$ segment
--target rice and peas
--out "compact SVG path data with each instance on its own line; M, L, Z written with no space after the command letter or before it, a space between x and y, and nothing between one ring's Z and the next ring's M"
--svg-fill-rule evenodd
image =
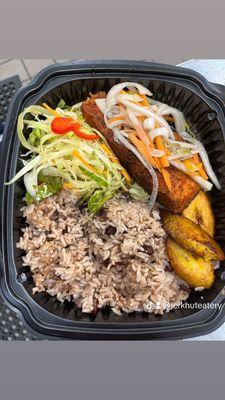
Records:
M31 268L34 282L34 292L46 292L62 301L67 300L74 301L79 308L88 313L109 305L115 313L141 311L157 313L161 314L166 307L167 312L189 296L188 288L180 278L176 276L169 266L165 248L165 232L162 227L158 209L154 207L150 214L146 203L136 201L121 193L108 201L104 206L91 220L88 216L87 211L78 206L77 200L69 190L63 190L58 194L48 198L39 203L29 205L23 208L23 214L28 224L17 246L27 252L22 261Z

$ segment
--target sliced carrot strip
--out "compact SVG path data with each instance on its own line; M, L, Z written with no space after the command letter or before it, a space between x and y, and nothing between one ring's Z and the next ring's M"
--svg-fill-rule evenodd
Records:
M193 158L194 163L196 164L200 163L200 160L198 154L196 154L198 153L194 154L192 158Z
M169 160L168 160L166 148L163 141L162 136L157 136L155 139L156 148L159 150L165 151L163 156L159 158L160 165L164 168L169 166ZM156 122L156 127L157 129L159 125L157 121Z
M167 157L168 156L172 155L171 154L171 152L165 145Z
M128 92L123 89L119 92L122 94L127 94Z
M142 99L142 103L141 101L140 105L145 106L149 106L149 103L147 99L146 95L142 94L140 96Z
M81 156L77 150L73 150L73 155L77 158L90 170L95 173L99 174L99 172L92 166Z
M184 142L184 140L177 132L173 132L174 134L175 140L177 141Z
M163 142L162 136L157 136L155 139L156 146L158 150L164 151L164 155L161 157L159 159L161 166L164 168L169 166L169 163L166 151L166 148Z
M203 165L199 168L199 173L203 179L204 179L208 180L208 176L205 171Z
M203 178L202 171L204 175L204 179L206 179L208 178L206 174L204 172L203 167L201 162L197 163L193 162L193 156L192 158L184 160L183 162L187 169L189 173L194 173L195 177L196 176L200 174Z
M143 123L146 118L146 116L139 116L137 117L140 123Z
M149 138L147 134L143 128L140 122L141 121L137 121L137 123L136 124L132 124L134 125L134 129L136 130L137 135L142 142L145 143L149 143L154 149L154 146L150 139Z
M198 176L200 175L199 171L195 170L193 164L192 165L190 159L185 159L187 160L179 161L181 160L176 160L176 162L178 162L182 165L186 167L186 171L185 173L190 176L192 177L194 176Z
M70 190L74 188L74 187L71 183L67 182L63 184L63 188L65 189L69 189Z
M158 159L153 157L150 153L150 148L149 150L148 145L151 149L155 149L155 147L153 143L143 128L140 122L140 121L137 120L137 123L132 125L134 125L134 128L138 137L143 144L148 154L148 159L151 164L152 165L156 167L154 168L160 169L160 163Z
M203 179L204 179L208 180L208 177L203 166L202 161L201 163L200 158L198 154L196 154L198 153L194 154L192 158L193 158L193 162L197 165L198 165L198 169L199 173Z
M120 116L112 117L111 120L110 118L108 122L111 124L111 123L119 121L124 119L122 115L118 115Z
M43 103L42 106L48 110L51 114L57 117L61 117L61 116L57 111L53 109L45 103Z
M199 176L199 172L195 171L196 172L189 172L188 175L192 177L195 176Z
M194 166L191 161L193 160L189 159L186 159L184 160L183 161L183 162L189 173L190 172L196 172L195 164Z
M154 158L150 155L146 146L140 139L139 140L135 134L136 133L130 133L129 136L130 141L134 144L141 154L143 156L144 156L147 161L155 168L159 169L159 166Z
M176 163L182 164L183 166L183 162L180 160L176 159Z
M172 189L172 187L170 175L167 169L163 168L162 169L161 171L165 182L170 192Z
M147 151L146 147L143 142L138 139L134 133L130 133L129 136L130 141L135 145L140 152L150 163L154 168L158 168L162 174L166 184L169 190L171 191L172 188L170 176L169 172L164 168L159 168L157 164L155 163L156 159L151 156L149 156L149 154Z
M110 157L111 161L119 165L120 165L120 163L118 159L116 157L111 150L112 149L109 149L105 143L99 143L100 146L106 154ZM122 169L120 172L125 178L129 184L130 184L132 180L131 178L125 169Z

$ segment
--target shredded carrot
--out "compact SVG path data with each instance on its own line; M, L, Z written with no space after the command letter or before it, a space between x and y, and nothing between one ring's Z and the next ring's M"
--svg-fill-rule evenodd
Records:
M148 144L151 149L155 149L155 147L152 141L147 134L143 128L140 122L139 120L134 126L134 128L138 137L146 148L148 154L149 160L151 159L153 161L148 161L153 165L154 164L156 168L160 169L160 163L158 159L151 156L149 149L147 145Z
M109 119L108 123L109 121L110 124L124 119L122 115L118 115L120 116L112 117L113 118Z
M90 170L95 173L99 174L99 172L92 166L81 156L77 150L73 150L73 155L77 158Z
M170 192L172 189L172 187L170 175L167 169L166 168L162 168L162 170L161 171L165 182Z
M168 160L166 148L163 142L162 136L157 136L155 139L156 148L159 150L164 151L164 155L158 159L162 168L168 167L169 165L169 160ZM158 122L156 120L156 128L160 127L159 126Z
M189 175L192 176L197 176L201 175L205 179L207 179L208 178L206 174L203 176L202 173L202 164L200 163L196 164L193 162L193 158L191 158L183 161L183 163L187 169Z
M181 165L185 166L186 170L186 174L192 177L197 176L199 176L199 172L195 166L195 165L192 164L192 159L187 159L182 161L175 160L177 161L175 162L179 162Z
M188 173L191 177L195 176L199 176L199 172L195 171L196 172L190 172Z
M155 159L150 155L146 146L140 139L139 140L135 134L136 133L130 133L129 136L130 141L134 144L144 158L155 168L159 169L159 166Z
M198 153L194 154L192 158L193 158L193 162L196 164L200 163L200 160L198 154L196 154Z
M170 149L165 146L167 156L170 156L171 155L171 151L169 150Z
M174 135L176 141L180 141L183 142L184 141L183 138L176 132L172 132L175 134Z
M189 159L183 160L182 164L184 164L188 171L188 175L193 176L198 176L200 175L203 179L207 180L208 178L202 163L198 154L196 153ZM180 141L184 141L183 140L176 132L174 133L176 140ZM181 161L177 160L175 161L181 163Z
M116 164L120 165L119 161L113 153L107 146L105 143L99 143L100 146L103 150L108 155L112 162L116 163ZM128 173L127 173L125 169L123 169L120 171L130 185L131 182L131 178Z
M183 162L181 160L177 159L176 158L176 163L178 163L182 165L183 165Z
M144 115L140 116L137 117L140 123L143 123L146 118L146 116L142 116Z
M149 106L149 103L147 99L146 95L142 94L140 96L142 99L142 103L141 101L140 105L145 106Z
M142 143L146 149L148 153L148 157L149 157L154 161L148 161L153 165L154 163L155 168L159 169L160 171L161 167L161 166L158 158L151 155L147 145L146 145L144 140L141 140L140 136L138 134L138 138L136 137L137 131L131 129L127 129L125 132L129 134L132 134L132 137L134 137ZM147 137L147 141L150 148L151 149L155 149L155 147L153 143L150 138ZM146 133L141 126L141 128L143 131L145 135Z
M61 117L61 116L57 111L53 109L45 103L43 103L42 106L47 109L50 113L57 117Z
M197 165L198 165L198 169L199 173L202 178L207 180L208 178L208 177L203 166L202 162L201 162L198 154L196 154L198 153L194 154L192 158L193 158L193 162Z
M208 175L206 173L204 168L202 164L201 163L201 167L199 169L199 173L203 179L209 180L208 179Z
M184 161L183 159L183 164L184 164L188 171L189 172L196 172L196 168L195 167L192 163L191 161L193 160L189 159L185 159Z
M161 166L164 168L169 166L169 163L166 151L166 148L163 142L162 136L157 136L155 139L155 143L158 150L164 151L164 155L161 157L159 159Z
M71 183L67 182L63 184L63 188L65 189L69 189L70 190L74 188L74 187Z

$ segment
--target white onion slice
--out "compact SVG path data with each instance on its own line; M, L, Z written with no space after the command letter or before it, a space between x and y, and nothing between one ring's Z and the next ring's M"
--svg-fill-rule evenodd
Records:
M80 102L72 106L71 111L72 111L76 110L80 108L83 102L83 101ZM59 108L57 108L57 111L62 110Z
M144 129L150 131L148 130L153 130L155 127L155 117L149 117L145 119L144 122L143 127L144 125Z
M43 175L56 176L62 176L63 178L63 173L60 172L57 168L52 166L49 166L47 167L43 169L42 168L42 173Z
M38 185L38 171L36 170L34 170L30 172L25 174L23 180L24 178L24 184L26 188L26 190L31 196L35 196L36 195L36 191L33 187Z
M40 163L41 159L40 155L37 156L26 164L9 182L5 183L5 185L8 185L13 183L20 178L26 173L33 169L34 168Z
M23 178L24 180L24 184L28 193L32 196L34 196L36 195L36 191L33 187L38 185L38 175L41 170L43 170L44 166L45 165L42 165L28 173L25 174Z
M157 176L153 167L140 155L138 151L123 135L118 128L114 128L113 130L114 134L114 138L117 142L121 142L125 147L131 151L148 170L152 177L153 185L152 194L151 192L149 203L148 202L150 212L155 203L158 192L158 181Z
M166 127L160 127L162 128L157 128L153 130L150 133L149 131L149 135L152 141L154 141L157 136L162 136L166 138L169 138L169 129Z
M210 179L219 190L221 189L221 186L219 182L215 173L214 172L210 163L208 155L204 147L200 141L190 135L187 131L183 131L180 135L184 140L188 140L190 143L194 144L195 149L197 149L202 161L207 174Z
M168 144L170 144L179 145L180 147L192 149L197 151L195 152L199 152L198 151L195 144L193 144L185 142L179 141L169 139L167 140Z
M136 88L140 94L144 94L149 96L153 95L152 94L147 88L142 85L135 82L123 82L113 86L109 91L106 98L106 106L108 110L110 108L117 104L117 102L116 95L120 93L120 91L124 89L125 88Z
M206 191L210 191L212 188L212 183L204 179L200 176L195 176L191 177L195 182L199 184L199 186L203 188ZM170 164L179 170L183 172L188 175L188 172L185 166L181 164L176 162L177 161L170 160Z
M100 99L96 99L95 102L101 112L104 114L106 109L106 99L104 98L98 98Z
M209 160L208 155L203 145L198 140L198 143L199 153L204 166L207 174L210 179L219 190L221 189L221 186L213 170Z
M155 149L151 149L149 150L151 155L154 157L161 157L166 153L162 150Z
M122 101L120 101L123 105L127 107L148 117L152 117L159 122L160 125L163 126L167 127L169 129L170 135L173 139L174 137L173 133L169 125L166 120L162 117L156 114L149 109L142 107L138 105L127 100L122 99Z
M192 178L196 183L206 191L210 191L212 189L213 185L212 183L204 179L200 176L193 176Z
M176 130L179 134L183 131L185 130L185 120L182 112L173 107L166 105L168 104L162 103L152 99L148 99L149 103L151 104L158 105L159 107L158 111L161 116L170 114L173 116Z
M136 94L132 94L126 93L128 94L124 94L125 98L130 101L136 102L140 102L143 101L142 97L140 95Z
M111 123L108 123L108 128L113 129L113 128L121 125L121 124L125 124L128 125L128 122L123 119L120 120L116 121L115 121Z

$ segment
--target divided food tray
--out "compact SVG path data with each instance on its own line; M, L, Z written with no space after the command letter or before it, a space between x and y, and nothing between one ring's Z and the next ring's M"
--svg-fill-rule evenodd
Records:
M54 108L62 97L69 106L84 99L91 93L95 93L100 90L108 91L110 87L121 81L136 81L145 85L153 92L155 98L179 109L183 112L192 129L205 146L211 162L223 188L220 192L213 189L211 197L216 218L216 239L225 250L225 87L210 83L200 75L187 69L154 63L131 61L107 61L103 60L54 65L46 68L27 86L21 89L11 104L6 124L4 138L1 148L1 184L10 179L19 168L19 158L21 150L16 133L16 124L19 113L27 106L36 103L46 102ZM96 339L141 339L158 338L175 339L208 333L218 327L224 320L224 283L221 277L224 270L224 262L216 272L216 279L212 289L202 292L192 292L188 300L189 307L176 309L162 316L144 313L136 313L116 315L108 308L98 311L97 315L83 314L71 302L60 303L56 298L44 293L32 294L33 281L29 269L22 266L22 251L16 247L24 222L20 209L23 204L24 188L22 180L11 186L4 186L1 194L2 206L1 212L2 224L1 234L2 238L1 285L4 296L10 304L20 310L25 320L33 329L46 337ZM209 303L211 307L200 309L193 307L196 302L203 305Z

